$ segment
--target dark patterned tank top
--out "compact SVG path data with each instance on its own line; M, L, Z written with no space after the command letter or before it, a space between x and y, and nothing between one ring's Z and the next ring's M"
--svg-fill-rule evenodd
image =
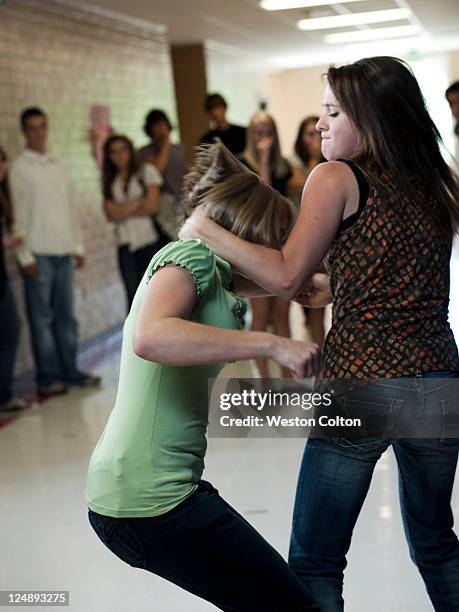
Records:
M348 389L366 383L373 379L412 375L432 370L459 370L458 350L448 320L449 289L450 285L449 264L453 237L441 227L438 203L426 194L422 186L413 182L404 193L399 192L387 177L382 177L381 181L367 181L362 171L354 163L341 159L352 169L359 183L361 198L358 212L343 222L327 256L326 265L330 275L330 284L333 297L332 324L323 348L323 369L317 382L317 388Z

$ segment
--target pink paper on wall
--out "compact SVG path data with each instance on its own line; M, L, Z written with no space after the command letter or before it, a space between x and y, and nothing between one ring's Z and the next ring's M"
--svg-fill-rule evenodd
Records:
M108 106L99 104L92 104L90 108L90 114L91 126L89 132L89 137L91 144L92 154L95 159L98 168L101 169L103 162L103 146L108 137L113 133L113 129L110 123L110 109Z

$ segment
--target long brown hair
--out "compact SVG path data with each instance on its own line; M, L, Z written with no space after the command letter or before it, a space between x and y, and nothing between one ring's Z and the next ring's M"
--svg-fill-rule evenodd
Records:
M311 115L303 119L300 124L297 135L294 147L294 150L296 154L306 167L308 166L312 158L311 152L310 151L304 140L303 135L308 125L312 124L316 125L319 120L319 116ZM325 161L325 157L321 156L321 161Z
M289 168L287 163L281 153L277 127L273 117L263 110L258 110L252 117L247 132L246 148L243 155L255 172L259 173L259 156L255 146L255 142L254 131L256 126L260 124L266 124L271 127L273 134L273 143L270 152L270 167L273 174L276 179L280 179L286 176L289 172Z
M11 226L13 222L13 218L10 195L9 190L7 176L5 176L0 182L0 219L2 216L5 220L7 226ZM1 161L7 162L7 157L6 153L3 148L0 147L0 153Z
M382 56L362 59L354 63L337 68L330 67L326 76L331 89L341 107L357 127L359 138L358 150L353 157L370 175L375 177L386 174L397 188L406 189L416 181L422 185L428 196L425 206L430 206L432 198L439 203L442 226L455 230L459 225L459 184L457 178L444 160L440 151L441 137L427 110L425 102L417 81L409 66L398 58Z
M124 142L128 148L130 157L128 180L134 175L139 172L140 166L137 155L132 142L129 138L123 135L112 135L105 141L103 149L102 183L102 189L104 198L109 199L113 198L112 191L113 184L119 170L111 160L110 153L110 148L113 143L119 141Z
M247 168L221 143L204 145L195 149L196 153L193 167L184 179L182 200L186 212L189 216L194 208L203 204L208 215L217 223L243 239L275 248L280 248L293 225L296 212L290 201L261 180L256 174Z

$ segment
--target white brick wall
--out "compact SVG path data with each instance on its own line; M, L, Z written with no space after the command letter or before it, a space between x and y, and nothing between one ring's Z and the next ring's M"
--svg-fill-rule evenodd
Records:
M12 160L23 146L18 120L21 111L25 106L38 105L48 113L50 127L49 150L68 164L79 197L87 256L87 268L76 273L75 305L80 327L80 341L88 340L120 323L125 315L124 293L119 278L112 229L102 215L98 172L91 157L87 136L90 120L90 104L95 103L108 104L111 109L111 121L116 131L129 135L139 147L145 142L142 127L145 114L152 106L166 109L174 123L176 118L172 74L166 35L156 28L89 11L74 10L70 3L54 0L10 0L0 6L0 143ZM12 280L23 327L16 371L19 375L33 367L22 296L22 285L13 260L9 255L7 265Z

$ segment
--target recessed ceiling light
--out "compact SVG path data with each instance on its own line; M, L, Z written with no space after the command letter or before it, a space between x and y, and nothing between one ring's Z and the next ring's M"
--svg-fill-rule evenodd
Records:
M300 8L304 8L320 6L326 6L331 3L326 0L261 0L260 7L268 11L286 10ZM362 0L340 0L339 4L364 1Z
M357 42L371 40L379 40L387 38L395 38L415 35L421 33L421 28L416 25L409 25L387 28L383 28L363 30L358 30L346 32L329 34L324 37L324 41L331 44L338 43Z
M395 9L337 15L316 18L304 19L297 22L298 28L302 30L316 30L374 23L378 23L406 19L411 16L411 10L404 8Z

